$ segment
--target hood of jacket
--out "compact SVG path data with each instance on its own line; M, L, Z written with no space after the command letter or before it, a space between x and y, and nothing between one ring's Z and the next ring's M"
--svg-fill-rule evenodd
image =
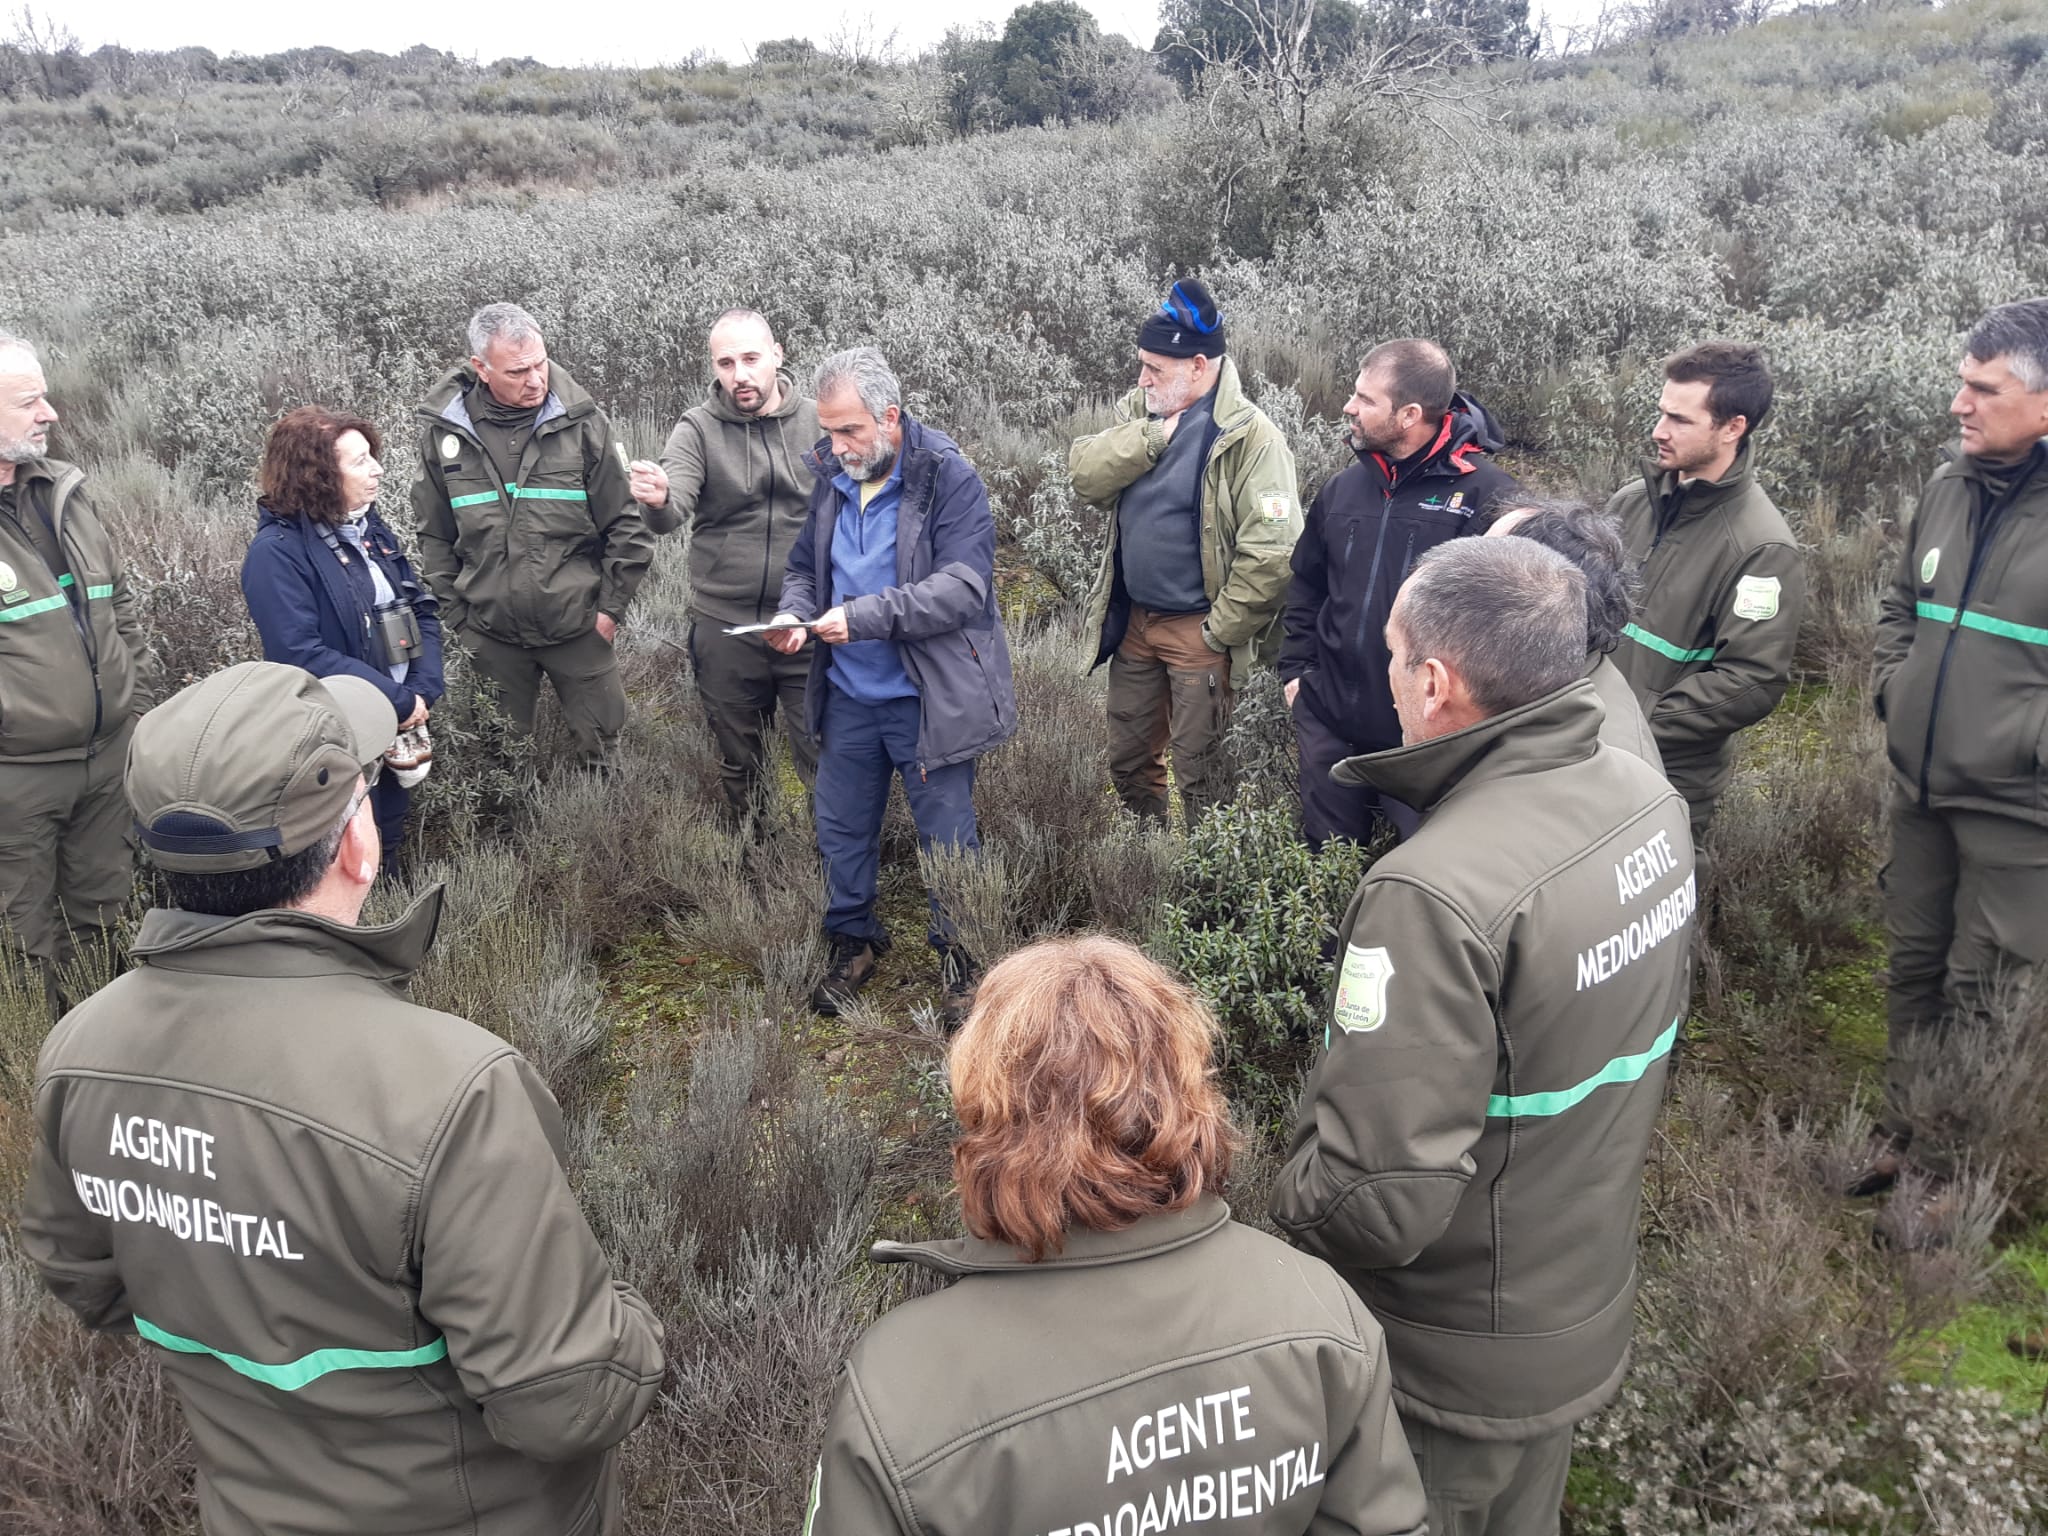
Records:
M270 909L228 918L168 908L152 908L143 917L130 953L141 963L194 972L285 977L342 973L359 976L395 987L404 984L423 963L434 941L443 911L445 887L437 884L417 896L397 918L380 925L348 925L295 909Z
M1550 694L1452 733L1424 742L1345 760L1331 771L1339 783L1373 786L1422 811L1429 810L1464 785L1516 774L1540 771L1589 758L1597 747L1604 711L1592 682L1582 677Z
M708 388L704 403L714 416L722 421L744 424L786 418L795 414L802 401L793 377L784 370L776 374L781 399L775 409L750 413L740 409L720 382L714 379Z

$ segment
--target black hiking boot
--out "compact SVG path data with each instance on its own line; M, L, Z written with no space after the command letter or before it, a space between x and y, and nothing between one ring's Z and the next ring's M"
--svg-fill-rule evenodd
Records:
M829 1017L838 1016L875 974L881 956L887 949L887 940L873 941L849 934L834 933L829 935L831 942L831 962L827 974L811 995L811 1005L816 1012Z
M948 1035L955 1033L965 1021L971 1009L982 971L969 952L957 942L946 946L939 951L940 966L943 988L940 1011L943 1027Z
M1874 1127L1869 1134L1863 1162L1846 1183L1843 1192L1847 1198L1861 1199L1883 1193L1893 1188L1905 1166L1909 1138Z

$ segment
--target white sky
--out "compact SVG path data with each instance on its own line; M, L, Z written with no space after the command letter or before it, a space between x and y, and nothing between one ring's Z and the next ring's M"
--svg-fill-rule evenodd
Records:
M758 7L721 0L681 0L663 7L606 0L486 0L481 4L424 4L419 0L358 0L346 10L268 0L209 0L188 8L158 0L34 0L33 10L73 31L87 51L107 42L152 52L196 44L220 53L264 54L300 46L324 45L396 54L419 42L479 61L528 56L556 64L602 63L652 65L680 60L699 47L737 63L762 39L805 36L822 45L852 17L881 36L894 28L902 50L915 54L955 25L1003 21L1021 0L956 0L867 5L861 0L772 0ZM1083 0L1105 29L1148 46L1157 28L1157 0ZM1531 8L1564 20L1597 13L1600 0L1535 0ZM7 3L7 33L18 10Z

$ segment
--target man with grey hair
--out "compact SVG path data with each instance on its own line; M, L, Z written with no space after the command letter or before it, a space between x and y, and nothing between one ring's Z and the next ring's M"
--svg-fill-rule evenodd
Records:
M67 1004L61 970L81 951L107 948L103 932L114 923L134 886L123 775L127 744L151 669L150 653L117 547L86 496L82 469L47 457L50 427L58 420L39 358L29 342L0 330L0 694L0 905L0 925L41 970L53 1015Z
M659 463L636 461L630 465L631 487L653 532L666 534L688 522L690 592L688 646L696 686L720 754L721 781L730 810L744 821L755 808L766 761L765 727L780 712L797 771L807 785L815 776L816 750L804 728L808 665L801 657L780 655L753 629L773 615L787 558L806 517L813 477L802 458L818 436L817 409L783 369L783 351L765 317L750 309L732 309L720 316L708 335L713 380L705 400L682 415L669 436Z
M808 517L790 555L770 642L780 653L796 655L813 635L807 725L821 746L814 796L817 842L825 866L830 969L811 1000L820 1013L837 1015L872 977L890 938L875 909L881 832L892 776L901 777L922 848L979 849L972 794L975 761L1015 731L1016 711L1007 641L995 598L993 523L984 484L951 438L902 411L900 385L879 350L862 346L827 357L815 373L814 396L823 437L808 459L816 476ZM934 894L928 937L939 956L947 1023L963 1020L979 973Z
M1564 556L1578 566L1587 584L1588 657L1586 674L1600 698L1605 713L1601 741L1639 757L1662 772L1662 763L1653 733L1632 688L1611 658L1634 614L1633 580L1619 521L1582 501L1567 499L1531 499L1503 513L1484 531L1487 537L1517 536L1528 538Z
M2048 296L1993 308L1969 336L1951 409L1961 432L1924 489L1880 610L1873 697L1885 727L1893 779L1890 800L1891 856L1883 877L1889 943L1887 1104L1865 1163L1850 1185L1851 1195L1877 1194L1912 1173L1880 1218L1879 1235L1913 1248L1945 1239L1953 1208L1949 1184L1967 1127L1968 1105L1942 1102L1933 1066L1954 1033L2011 1030L2039 1003L2035 981L2048 952L2048 466ZM2037 1352L2048 1344L2038 1333L2018 1342Z
M1649 764L1599 742L1603 711L1586 671L1586 579L1566 558L1526 538L1455 539L1430 550L1398 592L1386 630L1390 682L1404 745L1338 765L1338 780L1373 785L1421 811L1419 831L1374 863L1343 920L1345 946L1320 1060L1305 1089L1292 1148L1271 1197L1278 1227L1343 1272L1387 1331L1396 1404L1425 1485L1432 1533L1556 1533L1574 1426L1619 1391L1632 1327L1639 1187L1671 1049L1686 1013L1696 892L1685 802Z
M479 309L468 326L471 357L439 381L417 413L425 430L411 503L420 542L422 570L438 601L444 630L454 633L518 731L532 732L542 677L552 683L584 766L609 767L627 710L613 645L616 631L652 559L652 536L629 487L627 453L602 410L549 356L537 322L516 304L494 303Z

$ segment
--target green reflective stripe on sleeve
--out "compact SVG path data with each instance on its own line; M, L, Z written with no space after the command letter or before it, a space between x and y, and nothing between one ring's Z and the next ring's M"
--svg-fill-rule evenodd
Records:
M245 1377L285 1392L295 1391L333 1371L355 1369L405 1369L444 1360L448 1352L443 1337L413 1350L381 1351L340 1348L321 1349L281 1365L267 1365L169 1333L136 1314L133 1319L138 1333L144 1338L172 1352L212 1356Z
M1631 623L1624 627L1623 634L1644 647L1675 661L1686 662L1712 660L1717 652L1712 646L1691 650L1683 649Z
M802 1530L802 1536L813 1536L813 1530L820 1504L822 1479L822 1457L815 1468L805 1520Z
M515 499L582 501L588 501L587 491L577 489L531 488L516 485L509 488Z
M499 494L494 491L488 491L450 498L449 505L452 510L468 506L499 500Z
M1960 616L1960 626L2034 645L2048 647L2048 628L2024 625L1975 612L1965 611ZM1922 601L1915 606L1918 615L1942 624L1956 623L1957 611L1952 607Z
M69 600L60 593L56 595L0 609L0 622L13 622L50 611L67 607Z
M1565 1112L1580 1103L1604 1085L1637 1082L1659 1060L1665 1057L1673 1047L1681 1021L1675 1020L1645 1052L1617 1057L1596 1073L1573 1087L1557 1091L1518 1095L1491 1095L1488 1100L1487 1115L1491 1118L1513 1117L1520 1118L1551 1117Z
M86 589L86 595L89 600L111 599L115 588L110 584L103 585L89 585Z

